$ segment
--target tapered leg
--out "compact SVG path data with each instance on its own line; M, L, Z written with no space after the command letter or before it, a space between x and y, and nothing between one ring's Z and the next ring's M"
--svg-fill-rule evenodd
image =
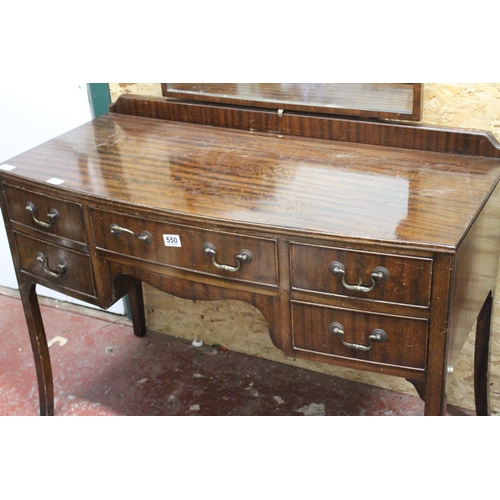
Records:
M478 416L486 416L490 415L489 389L489 371L490 349L491 326L493 303L493 297L491 292L490 292L477 318L474 363L474 385L476 412Z
M40 415L45 416L54 415L54 396L52 372L48 346L35 288L36 284L28 281L20 281L19 286L20 294L23 306L30 338L36 370L39 394L40 406Z
M146 321L144 307L144 300L143 296L142 283L138 282L137 286L130 291L128 295L129 300L129 304L133 327L134 334L138 337L143 337L146 333Z

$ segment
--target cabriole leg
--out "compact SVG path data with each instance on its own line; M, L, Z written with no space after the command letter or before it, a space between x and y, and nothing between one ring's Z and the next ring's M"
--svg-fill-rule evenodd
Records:
M489 386L489 371L490 349L491 325L493 305L493 297L491 292L490 292L477 318L474 361L474 387L476 411L478 416L490 416Z
M38 386L40 405L40 415L45 416L54 415L54 396L52 372L48 346L47 341L36 292L36 284L29 281L21 281L19 285L20 294L26 319L28 329L35 363Z

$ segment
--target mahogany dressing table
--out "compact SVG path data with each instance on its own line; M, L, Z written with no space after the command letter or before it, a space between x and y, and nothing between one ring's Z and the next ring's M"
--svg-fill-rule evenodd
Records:
M273 343L287 355L410 379L425 402L425 415L443 415L446 411L447 379L476 318L475 390L478 415L488 414L488 356L493 296L499 259L500 149L490 133L432 128L395 120L419 120L420 85L395 86L389 94L405 94L380 106L354 107L349 117L339 103L326 109L320 99L299 102L314 84L282 84L280 96L271 95L280 85L252 84L197 87L193 84L164 84L164 97L121 96L107 114L0 164L1 204L35 360L42 416L54 414L54 394L49 353L35 288L39 283L105 309L128 293L135 335L146 334L142 281L179 297L202 300L235 299L249 302L265 316ZM316 84L320 96L353 99L333 84ZM240 92L253 91L252 99Z

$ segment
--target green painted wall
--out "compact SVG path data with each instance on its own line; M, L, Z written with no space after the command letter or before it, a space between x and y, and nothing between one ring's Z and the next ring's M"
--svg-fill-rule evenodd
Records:
M89 93L93 117L96 118L108 112L109 106L111 102L109 84L107 83L88 83Z

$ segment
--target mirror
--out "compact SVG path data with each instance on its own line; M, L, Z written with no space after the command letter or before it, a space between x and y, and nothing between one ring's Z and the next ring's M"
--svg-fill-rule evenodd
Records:
M393 83L196 83L163 83L162 88L163 96L189 101L263 108L277 110L304 112L370 118L393 118L419 121L421 117L422 84Z

